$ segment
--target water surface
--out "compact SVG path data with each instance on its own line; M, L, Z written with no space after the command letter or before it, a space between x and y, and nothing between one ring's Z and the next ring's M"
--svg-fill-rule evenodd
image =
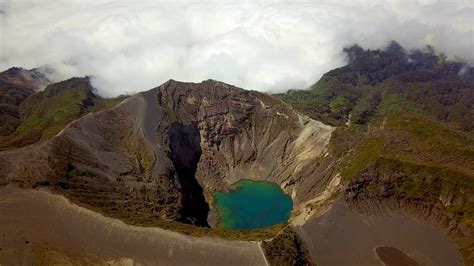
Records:
M277 185L272 183L247 180L241 180L233 185L230 191L216 193L216 205L219 215L219 227L226 229L252 229L265 227L284 222L290 218L292 206L292 201L290 197L284 193L282 189Z

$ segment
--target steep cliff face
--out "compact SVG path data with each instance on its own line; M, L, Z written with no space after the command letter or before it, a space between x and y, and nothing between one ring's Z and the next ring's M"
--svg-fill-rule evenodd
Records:
M263 94L244 90L216 81L209 80L201 83L186 83L170 81L157 88L131 97L115 107L101 112L87 115L73 122L55 137L44 143L19 150L7 151L0 154L2 183L16 183L28 187L47 185L77 202L115 217L140 224L152 224L157 220L174 220L207 227L207 216L214 191L224 189L241 178L276 182L292 195L296 204L302 202L323 178L314 174L320 165L316 162L322 157L324 149L329 141L333 128L303 116L282 102Z
M178 181L182 195L182 216L181 221L202 226L208 226L207 217L209 211L209 207L204 199L203 190L195 178L198 163L202 153L200 145L200 135L196 124L194 123L187 125L175 122L170 125L168 131L170 154L169 156L173 164L175 171L175 175Z
M242 178L271 181L280 184L289 192L296 191L294 184L312 174L315 166L314 162L320 157L324 148L328 142L333 128L301 115L285 104L269 96L256 92L242 90L223 83L209 80L199 84L170 82L159 88L158 96L160 104L171 121L175 121L184 125L196 124L199 129L202 153L197 168L196 177L200 183L204 185L208 192L224 188ZM296 201L302 195L296 195Z

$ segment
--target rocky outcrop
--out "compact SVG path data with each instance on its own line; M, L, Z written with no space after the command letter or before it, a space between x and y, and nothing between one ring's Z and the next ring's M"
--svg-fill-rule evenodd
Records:
M52 71L44 67L43 69L37 68L29 70L17 67L13 67L0 73L0 81L3 83L7 83L13 86L30 89L34 91L38 91L43 89L52 82L45 76L44 72Z
M206 217L209 210L213 192L224 189L240 179L266 180L279 184L286 192L291 193L296 205L310 197L327 178L319 172L324 156L324 150L334 129L300 114L279 100L267 95L242 89L210 79L201 83L187 83L171 81L149 91L134 95L115 107L101 112L88 114L72 123L51 140L35 146L0 153L0 179L2 183L16 183L26 187L48 186L76 202L114 217L138 224L154 224L160 220L175 220L207 227Z
M292 108L269 96L256 92L245 91L226 84L210 80L199 84L170 82L162 86L158 94L160 105L164 107L170 117L183 124L189 124L196 123L200 133L202 154L198 164L196 178L210 191L224 188L242 178L265 180L287 185L286 190L291 193L294 184L307 177L314 174L315 161L321 154L328 141L333 128L327 126L296 113Z

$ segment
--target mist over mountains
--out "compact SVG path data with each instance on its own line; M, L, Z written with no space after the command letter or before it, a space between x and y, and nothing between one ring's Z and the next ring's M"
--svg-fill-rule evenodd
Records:
M347 60L342 49L356 43L365 48L375 49L385 47L390 40L395 40L408 50L431 45L451 59L461 58L468 63L473 63L473 20L474 4L470 1L389 1L382 3L373 3L369 1L308 1L304 2L252 1L195 2L191 1L166 2L162 1L49 1L4 1L0 4L1 36L0 70L4 70L12 66L31 68L47 65L56 70L48 78L56 82L73 76L93 75L92 82L102 96L114 96L120 94L146 90L171 78L178 80L199 81L210 78L225 81L238 86L262 91L281 92L293 88L307 88L329 70L346 64Z

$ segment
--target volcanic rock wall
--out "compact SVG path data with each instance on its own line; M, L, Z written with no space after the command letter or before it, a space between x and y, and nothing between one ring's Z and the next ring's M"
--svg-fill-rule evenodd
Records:
M243 90L217 81L209 80L201 83L186 83L171 81L149 91L132 96L114 108L86 116L73 122L53 139L38 145L1 153L0 179L2 183L18 183L24 187L48 186L75 201L111 215L134 223L149 224L157 219L176 220L207 227L206 219L213 192L224 189L240 179L266 180L277 183L291 195L297 205L317 191L329 176L323 171L328 167L319 163L332 132L333 128L299 114L289 106L270 96L256 92Z

